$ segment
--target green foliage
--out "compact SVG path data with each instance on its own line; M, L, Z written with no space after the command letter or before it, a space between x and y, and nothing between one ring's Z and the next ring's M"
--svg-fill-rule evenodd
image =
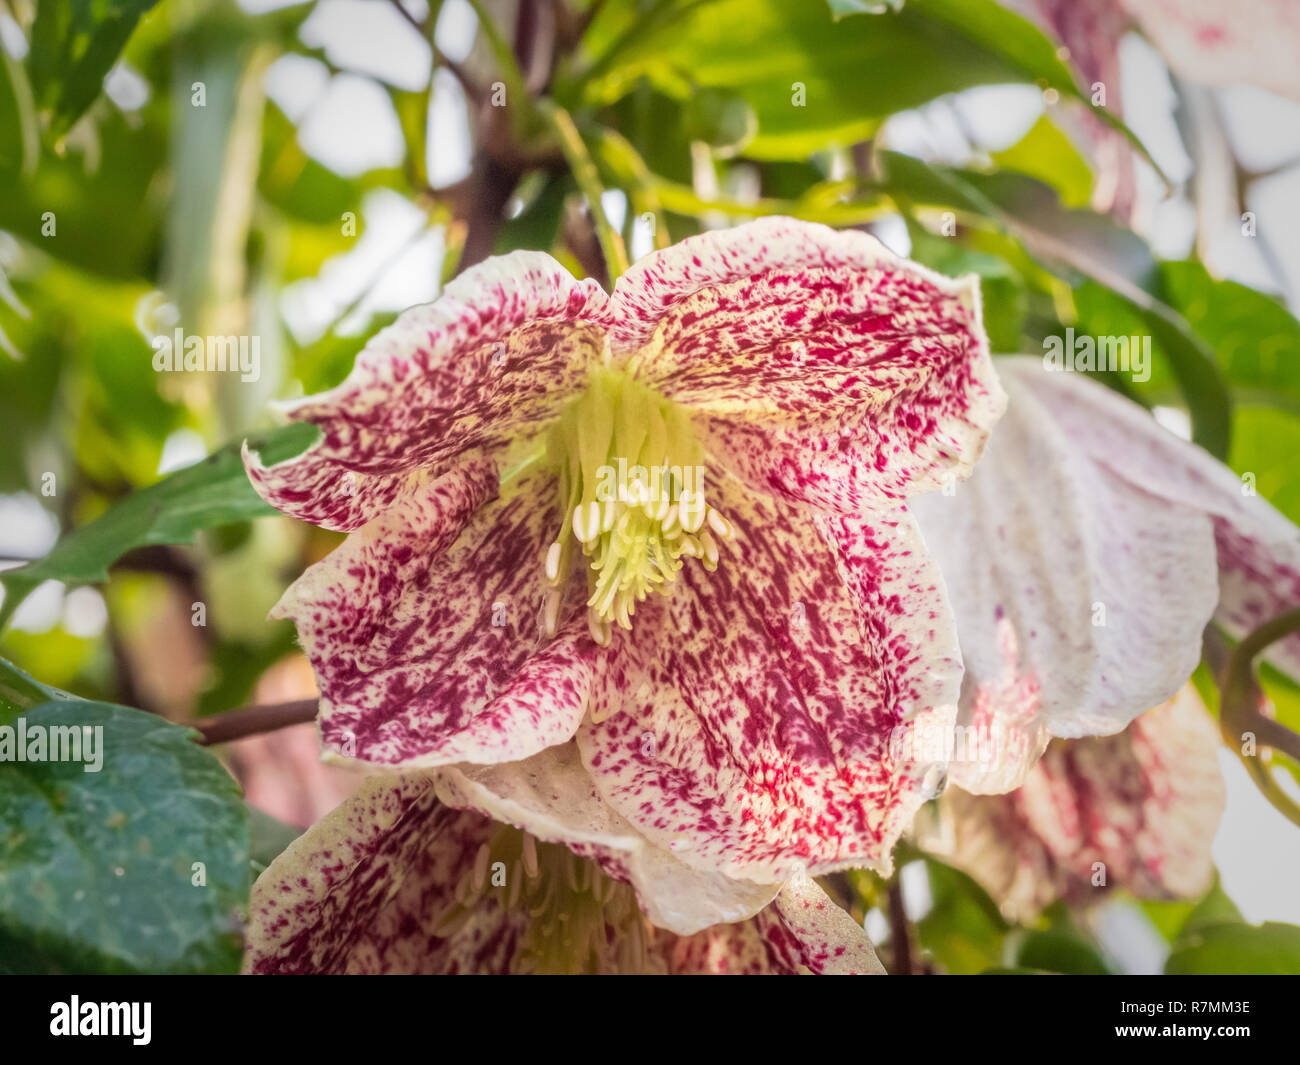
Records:
M232 445L140 492L134 493L95 521L62 538L51 553L40 560L0 573L0 584L5 590L5 600L0 610L0 622L8 618L24 596L44 580L55 580L74 585L107 581L109 566L131 549L152 544L189 543L198 531L276 512L257 496L245 476L238 446ZM317 432L311 425L293 424L249 442L269 465L302 452Z
M66 132L100 94L103 80L121 52L140 18L156 4L158 0L98 0L93 3L45 3L38 5L31 35L31 50L28 60L36 102L47 113L50 135L57 137Z
M0 955L8 972L76 973L231 972L237 970L241 952L238 910L244 905L248 887L249 829L237 785L210 754L194 744L195 733L135 709L77 699L41 685L0 659L0 726L32 736L35 730L68 728L100 734L95 760L81 747L82 761L0 761Z
M683 99L702 88L737 93L746 100L757 118L757 132L746 153L761 159L798 159L831 145L847 146L873 135L884 117L966 87L1022 81L1052 88L1086 106L1071 72L1039 29L993 0L912 0L882 14L836 19L829 8L818 3L789 3L778 0L720 0L712 4L682 5L680 15L636 22L625 5L613 5L589 35L588 44L599 57L585 78L583 99L588 103L611 103L644 77L668 94Z

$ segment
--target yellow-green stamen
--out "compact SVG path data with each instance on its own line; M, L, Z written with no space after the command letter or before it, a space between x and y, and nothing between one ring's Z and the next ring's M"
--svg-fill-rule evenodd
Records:
M601 367L593 372L585 391L566 407L547 439L547 462L557 474L565 521L545 557L545 572L552 589L545 611L546 630L553 634L576 543L588 560L588 626L596 642L608 644L612 624L630 630L636 605L653 592L667 592L687 558L699 558L709 572L716 568L719 558L718 539L729 539L733 533L730 523L706 501L702 480L702 453L686 412L624 372Z

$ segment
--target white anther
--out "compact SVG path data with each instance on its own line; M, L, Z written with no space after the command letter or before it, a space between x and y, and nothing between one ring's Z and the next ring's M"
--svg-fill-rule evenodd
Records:
M716 509L710 508L707 515L707 521L710 528L720 537L724 539L728 539L732 536L733 530L729 522Z
M658 523L662 525L667 516L672 505L669 497L666 492L661 492L659 503L652 517Z
M553 637L557 629L559 610L563 596L561 590L553 590L548 593L545 603L543 618L543 629L546 637Z
M661 531L666 536L673 534L678 522L679 514L679 509L677 503L672 503L668 508L665 516L661 522Z
M716 565L719 557L718 545L710 531L706 530L699 535L700 543L703 549L703 556L707 564L712 565Z
M554 582L558 579L561 551L561 544L558 542L553 542L548 549L545 562L545 571L548 581Z
M604 502L603 515L601 529L602 532L609 532L613 527L618 514L617 504L615 500L611 499Z
M609 624L598 616L594 611L588 610L588 622L589 632L593 640L600 646L609 646L611 634Z
M679 512L679 520L686 531L694 533L700 529L704 522L706 513L708 508L702 493L698 492L687 492L682 495Z

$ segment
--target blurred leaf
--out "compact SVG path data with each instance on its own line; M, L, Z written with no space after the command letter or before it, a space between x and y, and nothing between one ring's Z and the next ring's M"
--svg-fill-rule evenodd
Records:
M494 251L497 255L520 249L548 250L554 247L560 230L566 198L576 187L571 176L566 172L546 175L541 181L534 195L526 202L518 215L509 219L499 228Z
M974 85L1026 82L1054 88L1064 97L1084 101L1068 66L1057 56L1055 46L1034 25L992 0L912 0L884 14L836 19L829 7L818 2L790 3L783 0L722 0L713 3L655 8L669 13L633 23L625 9L594 22L586 43L598 56L585 84L587 103L609 103L626 93L640 76L649 77L661 91L685 100L696 87L727 90L745 97L757 116L758 132L746 153L761 159L801 158L835 145L846 147L873 134L884 117ZM1113 117L1095 109L1102 121L1114 122Z
M1199 261L1161 262L1160 269L1163 295L1212 348L1237 397L1242 401L1280 405L1293 414L1300 415L1300 323L1285 306L1267 295L1235 282L1214 279Z
M916 941L946 972L957 975L978 973L1001 964L1007 925L993 900L969 876L928 857L926 863L929 875L933 905L925 916L915 924Z
M992 158L998 167L1028 175L1046 183L1056 190L1064 207L1079 208L1088 206L1092 194L1093 178L1089 166L1070 140L1049 116L1043 115L1019 142L1004 151L992 153Z
M291 843L302 834L302 830L278 820L248 804L247 810L250 830L250 865L255 878Z
M55 138L61 137L97 98L102 89L104 78L120 55L140 18L155 5L156 0L95 0L91 2L39 4L31 35L30 50L27 59L38 106L50 113L49 134Z
M1240 474L1252 474L1257 494L1266 499L1294 522L1300 524L1300 465L1295 461L1300 452L1300 417L1274 406L1245 403L1235 407L1233 437L1228 459L1230 466Z
M0 761L0 956L7 971L52 973L235 972L239 967L241 948L237 912L246 902L249 883L249 829L238 786L216 759L193 742L196 733L137 710L54 693L0 659L0 722L15 729L39 727L51 738L55 727L97 730L101 768L81 749L82 760Z
M701 90L692 94L685 104L683 112L683 131L689 140L703 142L726 156L734 155L743 150L753 139L757 130L757 119L751 106L742 96L732 91L714 88Z
M1300 926L1267 921L1261 927L1238 922L1205 926L1182 939L1166 962L1165 973L1172 975L1300 975Z
M278 513L259 498L246 477L238 446L232 445L120 501L100 518L64 536L43 559L0 573L5 598L0 608L0 625L7 621L23 597L44 580L58 580L72 585L106 581L109 566L130 549L146 545L189 543L199 530L250 518ZM317 434L314 425L290 424L248 442L270 464L300 453Z
M1104 975L1109 974L1109 969L1093 947L1079 939L1061 932L1032 930L1026 933L1017 950L1016 965L1021 968L1067 974Z
M1166 901L1141 899L1134 901L1167 943L1174 943L1195 907L1194 903L1183 901Z

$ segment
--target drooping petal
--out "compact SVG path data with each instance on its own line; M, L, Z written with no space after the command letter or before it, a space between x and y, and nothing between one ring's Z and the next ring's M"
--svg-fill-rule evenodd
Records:
M709 457L756 487L833 510L855 511L865 505L889 504L968 474L1002 408L1004 398L994 375L981 322L978 283L973 277L954 282L898 257L868 234L779 218L767 218L732 229L701 234L642 259L620 279L611 302L611 345L645 383L690 409Z
M490 902L477 908L450 934L440 934L440 925L456 901L456 889L496 827L477 815L439 806L429 778L375 778L291 844L256 880L250 903L244 971L259 974L506 972L518 950L527 925L523 915Z
M618 712L602 722L588 718L578 735L579 749L600 793L643 834L694 867L760 882L784 881L800 870L815 874L849 866L889 867L891 847L927 794L925 780L938 759L925 745L898 744L900 727L941 736L953 721L960 671L955 636L937 572L905 511L874 519L814 519L777 498L752 495L730 480L717 488L718 504L737 529L715 573L687 566L671 598L656 597L638 610L635 649L643 655L647 684L629 692Z
M636 908L630 888L606 878L595 864L467 810L455 810L437 802L431 774L367 779L356 794L293 842L256 881L250 902L245 972L256 974L345 974L560 972L621 973L783 973L879 971L865 933L810 882L750 920L714 926L687 938L650 926Z
M740 921L763 909L779 892L780 884L757 884L695 869L665 850L651 844L598 794L580 758L575 744L554 746L526 760L490 766L455 765L439 772L438 794L447 805L470 808L523 829L539 839L564 844L578 854L596 860L609 875L634 886L643 911L654 925L685 937L716 924Z
M1107 462L1128 467L1132 451L1097 419L1067 420L1063 409L1081 388L1099 388L1072 375L1048 373L1034 360L999 360L999 372L1009 393L1009 409L974 476L950 495L939 494L915 501L913 509L944 574L956 617L967 672L960 725L977 731L975 751L951 764L952 779L967 790L998 792L1017 785L1050 736L1108 735L1122 730L1137 714L1173 696L1199 662L1202 632L1217 598L1213 525L1191 500L1176 503L1154 485L1141 486L1113 473ZM1042 391L1061 393L1061 403L1046 403ZM1164 431L1135 406L1155 434Z
M1195 897L1204 891L1212 876L1211 844L1224 803L1224 788L1217 761L1218 738L1215 726L1192 688L1186 687L1170 701L1138 717L1125 732L1112 737L1054 741L1020 789L1005 795L971 795L952 788L941 798L945 857L987 889L1011 920L1026 922L1058 897L1080 904L1097 899L1102 888L1123 887L1144 898Z
M435 766L466 760L488 762L517 760L572 737L586 709L594 658L617 651L600 649L591 640L575 602L553 641L544 639L540 614L547 587L541 561L558 519L551 478L540 473L508 485L499 499L478 509L457 538L456 532L486 492L465 492L453 474L421 484L308 571L286 593L273 614L295 620L301 643L316 671L321 691L320 735L333 760L353 760L383 767Z
M591 365L603 352L608 297L594 280L577 280L543 252L521 251L480 263L449 284L437 301L410 309L366 344L348 378L335 389L294 402L285 408L291 418L321 426L322 440L299 457L268 468L248 453L244 460L255 489L273 506L302 520L331 529L352 531L390 506L407 489L413 470L440 468L462 454L499 449L527 427L547 420L583 383Z
M1037 360L1011 360L1003 375L1024 385L1083 454L1104 470L1111 482L1124 482L1161 499L1171 514L1193 509L1212 521L1219 573L1219 604L1214 618L1238 637L1286 610L1300 606L1300 530L1257 494L1251 481L1240 477L1199 448L1187 443L1159 425L1142 408L1098 384L1076 374L1044 372ZM1265 655L1274 664L1300 680L1300 635L1275 643Z
M1300 8L1290 0L1257 0L1246 10L1232 0L1123 0L1123 4L1175 73L1208 85L1251 84L1300 100L1300 72L1295 59L1300 52Z
M811 972L821 975L851 975L884 974L884 970L864 932L848 914L833 902L815 882L805 875L797 875L783 889L774 906L781 922L798 944L801 961Z
M677 974L757 975L765 974L878 975L885 973L864 930L843 910L838 907L812 879L800 875L781 891L774 904L749 921L717 926L687 938L678 939L664 947L668 960L668 971Z

